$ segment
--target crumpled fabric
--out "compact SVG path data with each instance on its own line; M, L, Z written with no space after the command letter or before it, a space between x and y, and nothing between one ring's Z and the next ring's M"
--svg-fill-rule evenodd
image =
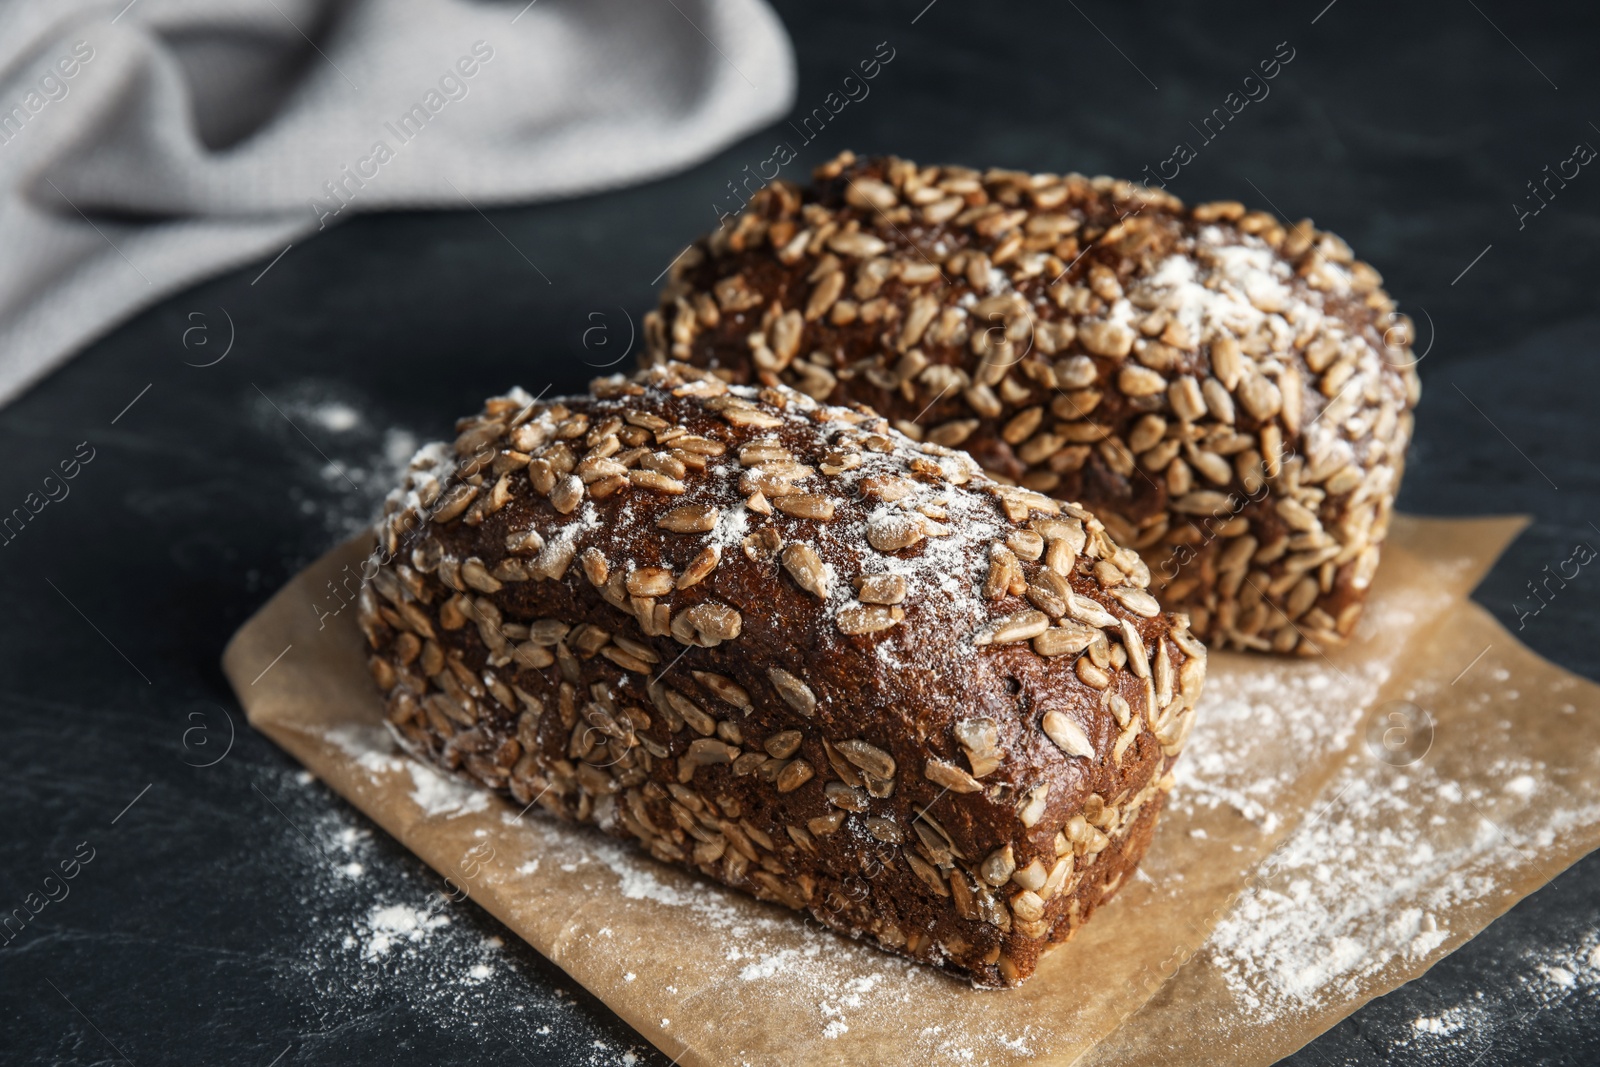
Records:
M796 64L782 24L761 0L138 0L0 0L0 291L0 403L7 402L70 355L140 309L209 275L268 257L359 212L397 208L472 209L587 193L649 179L690 165L785 113L793 96Z

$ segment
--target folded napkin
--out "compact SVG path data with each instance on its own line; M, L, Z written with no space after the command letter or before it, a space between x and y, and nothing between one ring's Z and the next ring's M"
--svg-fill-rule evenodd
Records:
M396 208L473 208L590 192L642 180L687 166L784 113L793 94L794 60L781 24L761 0L119 0L0 0L0 264L0 404L8 401L83 345L136 311L211 274L270 256L360 211Z

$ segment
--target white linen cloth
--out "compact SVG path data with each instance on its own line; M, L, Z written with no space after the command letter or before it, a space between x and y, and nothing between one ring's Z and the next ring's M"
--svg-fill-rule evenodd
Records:
M761 0L74 0L0 0L0 403L5 403L81 347L138 310L209 275L275 254L356 212L392 208L475 208L597 191L685 167L784 113L794 93L794 60L782 25Z

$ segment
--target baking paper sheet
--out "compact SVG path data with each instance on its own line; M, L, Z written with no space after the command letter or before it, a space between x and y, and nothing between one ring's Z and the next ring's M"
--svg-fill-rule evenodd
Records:
M1352 646L1324 657L1294 661L1216 653L1172 802L1141 870L1072 942L1051 952L1021 990L977 991L953 978L850 941L788 911L659 864L620 841L512 805L400 755L381 725L381 703L367 676L353 607L336 612L328 581L355 573L365 546L351 541L298 575L233 637L223 663L251 722L514 931L567 971L679 1064L944 1062L970 1064L1130 1063L1155 1059L1267 1064L1374 996L1413 976L1600 841L1594 768L1600 691L1525 652L1466 596L1522 524L1519 520L1396 520L1367 611ZM1425 847L1436 857L1361 914L1339 909L1339 878L1369 877ZM1418 759L1418 734L1393 731L1389 716L1417 706L1434 716L1433 742ZM1317 834L1372 861L1340 863L1331 883L1316 872ZM1373 804L1402 776L1417 803L1396 811ZM1523 833L1530 811L1562 823ZM1302 900L1309 877L1327 900ZM1297 911L1323 918L1309 934Z

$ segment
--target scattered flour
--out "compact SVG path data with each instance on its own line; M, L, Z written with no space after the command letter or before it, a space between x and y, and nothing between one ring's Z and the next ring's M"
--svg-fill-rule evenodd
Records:
M324 730L322 735L374 777L403 769L408 761L403 759L389 732L383 727L348 723Z
M1476 1062L1492 1047L1503 1050L1527 1045L1527 1036L1540 1028L1539 1013L1575 998L1600 995L1600 929L1582 936L1578 943L1553 943L1514 959L1498 961L1496 981L1468 995L1468 1000L1412 1020L1407 1030L1391 1037L1391 1054L1403 1053L1406 1061L1426 1064Z
M414 787L410 795L413 802L429 816L452 816L487 810L491 796L487 791L460 780L440 774L426 765L414 760L407 760L406 765L412 779Z
M1434 1017L1422 1017L1413 1021L1412 1026L1418 1033L1438 1037L1448 1036L1460 1031L1465 1024L1460 1012L1456 1012Z
M281 441L288 455L297 459L304 473L290 497L305 515L322 518L330 534L341 538L358 532L373 520L386 493L400 480L419 444L416 434L405 428L382 425L386 421L370 398L351 392L349 385L308 378L274 392L269 401L252 391L255 423L264 432Z
M282 899L294 941L272 960L276 995L297 1006L304 1019L294 1058L328 1063L348 1056L351 1040L414 1028L443 1042L476 1041L510 1062L545 1062L587 1045L592 1050L586 1061L596 1067L637 1067L648 1050L622 1026L589 1009L531 949L486 931L496 925L469 903L444 894L447 884L304 773L295 771L262 786L287 819L263 804L264 816L280 837L270 846L282 860L282 883L274 887L273 899ZM410 760L392 752L382 730L338 734L343 749L364 766L403 767Z
M450 923L448 915L425 913L408 905L392 904L373 907L366 917L365 938L360 940L363 958L372 959L386 955L399 940L420 943L432 931Z
M335 433L345 433L362 424L362 416L352 407L339 401L329 401L313 409L310 414L315 423L326 430Z
M1504 788L1507 793L1524 798L1531 797L1537 788L1537 783L1531 775L1523 774L1511 779L1505 783Z
M748 981L773 977L787 970L798 959L799 953L792 949L786 949L774 955L765 957L756 963L748 965L740 971L739 978Z
M1363 982L1393 966L1428 957L1453 936L1439 916L1503 889L1504 867L1522 863L1562 825L1596 821L1600 811L1551 809L1540 814L1554 825L1540 826L1529 816L1541 810L1524 802L1536 792L1540 767L1507 760L1489 777L1506 782L1501 792L1440 779L1426 763L1374 773L1371 762L1356 756L1347 772L1329 788L1334 800L1290 837L1270 859L1267 876L1238 900L1203 950L1257 1026L1353 997ZM1569 989L1590 966L1582 961L1548 963L1537 969L1539 982ZM1443 1033L1457 1022L1444 1016L1417 1020L1417 1033ZM1455 812L1443 825L1422 816L1441 807Z

